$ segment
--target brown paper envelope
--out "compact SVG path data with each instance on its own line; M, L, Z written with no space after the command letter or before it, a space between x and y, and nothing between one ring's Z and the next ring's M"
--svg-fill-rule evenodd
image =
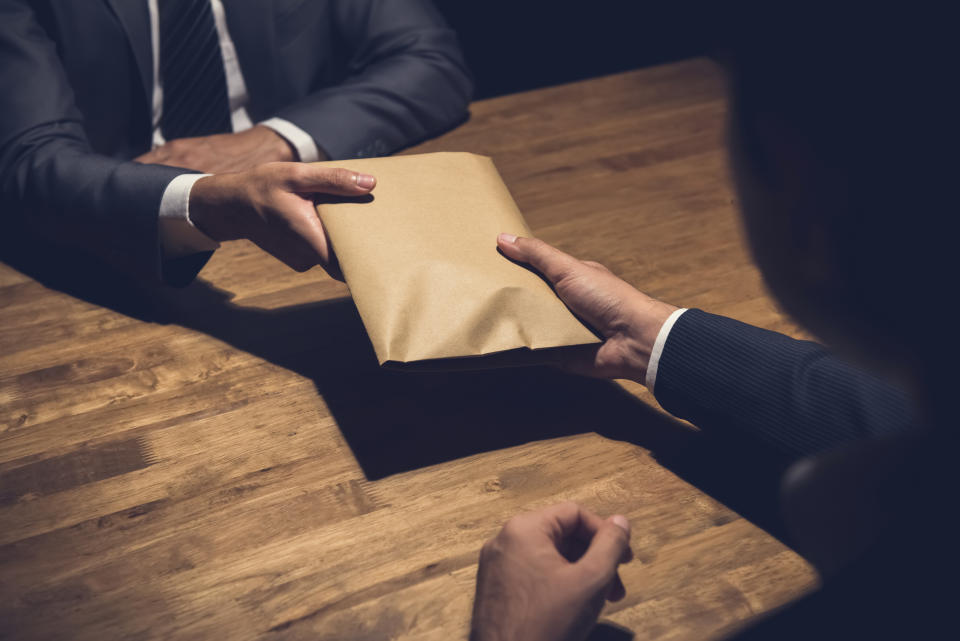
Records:
M437 153L418 155L326 162L321 164L372 174L378 179L371 198L322 202L317 207L380 364L458 358L455 368L463 368L463 357L477 357L521 349L531 350L596 343L600 340L568 310L547 283L533 272L506 259L496 248L498 232L529 236L530 231L490 158L466 153ZM502 354L487 365L479 358L476 367L513 365L524 359L504 359ZM543 362L544 358L533 355L527 360ZM442 368L444 363L433 363L431 369Z

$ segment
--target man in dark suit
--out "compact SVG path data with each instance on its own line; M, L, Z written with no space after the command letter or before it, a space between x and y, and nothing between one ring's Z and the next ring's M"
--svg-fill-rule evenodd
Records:
M783 517L793 545L817 566L824 578L823 588L735 637L739 639L818 639L939 638L950 634L957 563L955 519L956 389L960 342L948 301L956 289L955 239L945 213L954 209L952 146L942 144L957 111L947 82L955 57L933 48L951 40L933 33L934 21L915 33L897 5L867 14L831 8L829 14L777 4L765 22L758 12L739 22L731 47L731 158L751 248L769 286L786 310L844 356L839 358L821 344L793 339L698 310L682 310L642 294L598 264L580 261L538 240L501 235L497 245L508 258L531 265L553 283L560 298L604 336L606 342L573 355L565 365L581 374L644 381L666 410L716 434L737 432L772 443L795 458L781 483ZM630 524L621 515L603 519L571 503L516 517L481 552L471 639L580 640L587 636L604 603L624 596L616 567L629 559ZM588 545L581 558L569 560L559 552L578 539Z
M101 0L79 3L68 0L0 0L0 192L5 223L36 228L80 245L131 272L180 285L190 281L222 239L248 238L297 270L330 261L325 235L310 205L314 193L361 195L373 188L375 178L288 162L383 155L443 131L464 119L472 87L454 35L428 0L230 0Z

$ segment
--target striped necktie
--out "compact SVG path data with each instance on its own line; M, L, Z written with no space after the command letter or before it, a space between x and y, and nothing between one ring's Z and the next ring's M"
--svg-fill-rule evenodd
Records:
M224 66L210 0L159 0L160 72L163 89L163 108L161 120L161 131L167 140L232 131Z

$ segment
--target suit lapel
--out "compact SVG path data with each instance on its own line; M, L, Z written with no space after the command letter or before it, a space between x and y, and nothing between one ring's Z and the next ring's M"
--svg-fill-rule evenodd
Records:
M265 0L230 0L224 4L227 23L238 57L249 97L248 110L252 119L256 122L272 115L275 98L275 57L277 52L275 44L275 21L273 7L273 2Z
M151 36L148 4L146 0L106 0L123 27L131 47L138 68L147 105L152 105L153 71L152 40Z

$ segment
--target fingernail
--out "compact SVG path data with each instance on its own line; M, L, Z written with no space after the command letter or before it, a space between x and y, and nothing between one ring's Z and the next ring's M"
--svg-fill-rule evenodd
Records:
M622 515L617 515L611 516L611 521L616 525L628 533L630 532L630 526L628 520Z
M517 240L517 236L505 233L501 233L498 237L499 241L510 244L514 244Z
M355 180L358 186L363 189L368 190L373 188L376 182L376 180L374 176L366 174L356 174Z

